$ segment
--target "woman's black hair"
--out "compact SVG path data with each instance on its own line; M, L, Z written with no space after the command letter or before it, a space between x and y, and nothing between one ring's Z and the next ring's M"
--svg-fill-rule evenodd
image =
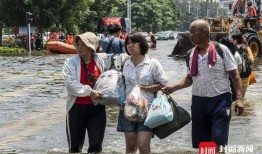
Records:
M110 34L114 34L122 30L122 26L121 26L117 24L111 24L107 26L108 33Z
M231 37L235 40L237 40L238 45L239 44L243 43L243 39L242 34L238 33L237 34L233 34Z
M125 48L127 52L127 54L129 54L130 56L130 54L127 49L127 44L129 40L133 43L139 43L140 49L141 49L141 53L139 54L144 55L148 52L149 47L148 43L146 39L142 34L138 33L132 33L131 35L127 35L126 39L125 40Z
M234 55L237 50L236 44L235 46L234 43L230 41L228 37L222 37L219 41L220 43L224 45L230 50L233 55Z
M252 2L250 1L249 0L247 4L249 5L247 6L252 6Z

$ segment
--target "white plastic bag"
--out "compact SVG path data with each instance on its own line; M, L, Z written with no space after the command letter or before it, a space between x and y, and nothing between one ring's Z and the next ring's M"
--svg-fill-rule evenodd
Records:
M125 99L125 89L124 78L121 72L119 72L115 70L109 70L101 74L96 83L94 87L94 89L103 94L102 95L100 98L98 98L93 100L94 104L119 106L123 106Z
M148 104L146 98L145 98L143 93L138 86L135 86L129 96L127 97L126 102L124 109L124 114L127 119L131 121L140 122L145 120L148 113Z
M154 99L149 109L147 117L144 123L144 125L150 128L154 128L163 124L169 122L173 120L173 114L172 109L165 95L161 95L161 96Z

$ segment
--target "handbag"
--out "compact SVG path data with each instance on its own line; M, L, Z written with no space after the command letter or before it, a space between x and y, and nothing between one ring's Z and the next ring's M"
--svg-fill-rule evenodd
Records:
M154 128L165 123L172 121L173 117L173 114L171 106L167 100L167 97L164 95L162 95L154 99L149 109L148 114L145 121L144 120L144 125L150 128Z
M253 71L252 71L249 77L249 85L252 85L250 84L256 83L256 77Z
M186 125L191 121L191 117L189 113L183 108L177 104L173 98L169 95L167 95L168 101L170 103L173 113L173 120L169 122L154 128L153 131L153 132L158 138L163 139L165 138L176 131L180 129Z

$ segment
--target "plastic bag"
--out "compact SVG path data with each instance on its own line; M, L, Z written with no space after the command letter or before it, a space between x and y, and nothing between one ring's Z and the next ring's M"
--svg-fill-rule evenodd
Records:
M171 106L173 113L174 116L172 121L169 122L161 125L154 128L153 129L153 133L158 137L161 139L165 138L176 131L180 129L186 125L191 121L191 117L189 113L182 107L176 103L174 99L169 95L167 95L167 99Z
M124 114L127 119L131 121L137 122L141 122L145 120L148 113L148 103L143 93L138 86L135 86L129 96L127 97L126 102L124 109Z
M115 70L110 70L101 74L96 83L94 87L94 89L101 93L102 95L101 97L93 100L94 104L117 106L122 106L124 105L125 97L125 89L124 78L121 72L119 72Z
M144 125L150 128L154 128L163 124L169 122L173 120L173 112L171 106L168 101L165 95L161 95L161 96L153 100L153 101L149 109L147 117L144 123Z

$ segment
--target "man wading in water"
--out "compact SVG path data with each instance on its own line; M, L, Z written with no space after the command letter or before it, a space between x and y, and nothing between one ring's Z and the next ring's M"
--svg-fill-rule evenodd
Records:
M193 148L198 148L200 142L214 142L217 144L217 148L227 145L229 130L229 125L231 117L231 104L232 102L229 76L231 77L236 91L235 112L240 116L244 110L242 95L241 80L234 59L234 57L228 48L221 44L218 44L223 53L223 59L217 52L214 43L209 39L210 31L210 25L204 20L197 20L192 22L189 29L191 41L195 46L192 51L189 58L189 66L187 74L185 78L172 86L167 86L163 89L167 94L175 92L177 90L188 87L192 85L192 104L191 108L192 122L192 140Z

